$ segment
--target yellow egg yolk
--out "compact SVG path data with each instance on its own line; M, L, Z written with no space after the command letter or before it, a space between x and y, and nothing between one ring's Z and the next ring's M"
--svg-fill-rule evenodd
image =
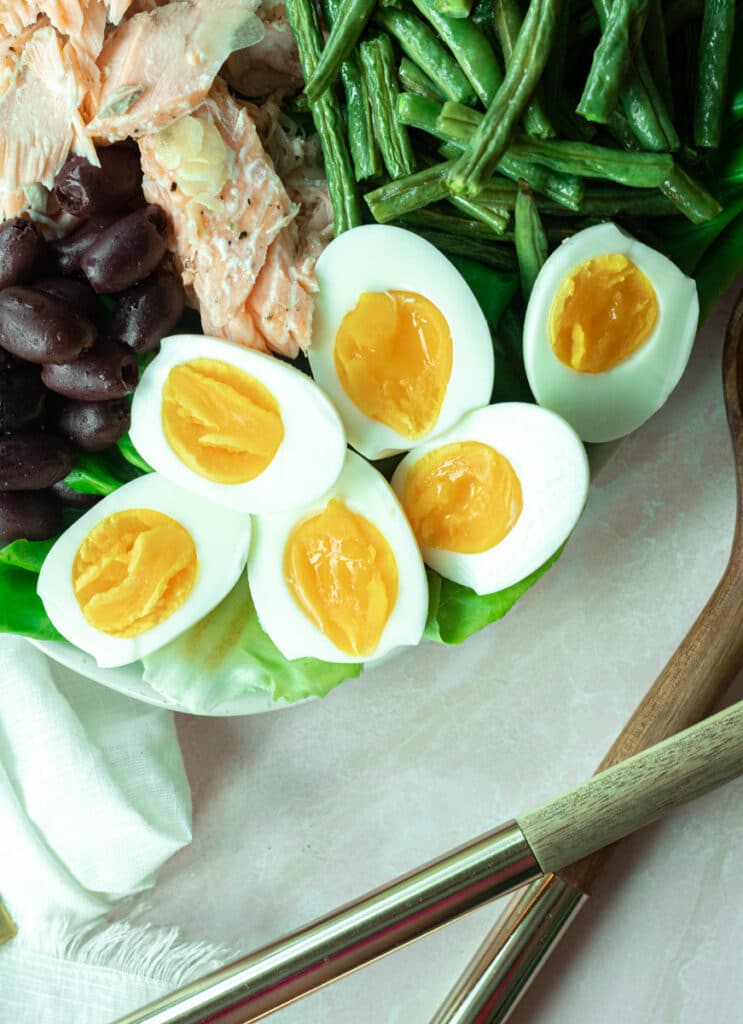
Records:
M306 615L331 641L339 650L361 659L374 653L397 599L398 576L396 559L386 539L372 523L337 499L332 499L323 510L297 525L288 539L284 553L284 574L293 596Z
M429 452L411 467L403 486L402 504L420 546L462 553L473 554L488 550L500 542L511 530L521 514L523 503L521 484L509 460L491 446L475 441L464 441L444 445Z
M96 629L109 635L124 638L134 637L150 630L170 617L187 599L197 579L199 567L195 544L189 532L176 520L158 511L147 509L127 509L113 514L100 521L87 535L77 551L72 570L73 591L87 622Z
M549 335L552 348L559 361L579 372L593 374L608 371L629 357L648 340L654 329L659 315L657 295L648 277L627 257L621 254L607 254L594 257L578 265L562 281L551 306L549 321Z
M451 333L445 317L433 303L419 294L404 291L362 293L356 307L345 315L335 338L334 356L335 368L344 391L361 412L407 438L416 439L425 435L434 427L439 415L451 374L453 355Z
M273 459L283 439L284 430L278 402L269 390L251 375L224 361L200 358L177 365L169 373L162 392L162 425L168 443L184 464L205 479L224 484L238 484L253 480L266 469Z

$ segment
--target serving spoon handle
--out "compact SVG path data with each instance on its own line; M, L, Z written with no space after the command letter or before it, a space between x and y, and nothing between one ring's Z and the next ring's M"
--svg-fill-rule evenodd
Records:
M706 717L743 667L743 296L741 292L728 323L723 353L723 396L735 460L737 495L735 530L727 567L712 596L601 762L598 773ZM611 844L537 881L514 896L439 1009L430 1024L504 1024L536 975L540 971L576 916L615 849Z

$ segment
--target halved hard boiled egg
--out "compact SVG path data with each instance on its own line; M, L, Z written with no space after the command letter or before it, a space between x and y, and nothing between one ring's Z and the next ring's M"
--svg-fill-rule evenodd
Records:
M289 659L312 656L331 662L373 661L401 646L419 644L426 621L428 598L426 575L416 541L394 493L382 475L357 454L348 451L342 472L333 487L318 499L289 514L256 517L248 569L250 588L261 624L283 655Z
M164 338L159 354L146 369L133 398L130 436L137 450L151 466L172 481L211 500L247 512L275 512L299 506L328 489L340 472L347 447L343 426L332 404L310 377L279 360L226 341L194 335Z
M699 309L696 285L667 258L608 223L582 230L564 242L547 260L537 278L527 308L524 327L524 362L529 383L538 402L563 416L586 442L614 441L636 429L664 404L687 365L697 328Z
M251 534L250 518L178 488L159 474L153 473L126 484L93 507L62 534L44 561L37 588L51 622L66 639L94 657L101 668L125 665L155 651L201 619L219 603L237 581L246 564Z
M476 298L456 268L433 245L407 230L383 225L368 225L343 233L326 248L316 266L318 285L312 344L308 354L314 377L337 405L351 445L371 460L406 450L453 425L469 409L489 402L493 385L494 363L490 331Z
M555 413L527 403L501 403L472 411L448 432L414 449L400 462L391 481L411 525L426 563L444 577L471 588L481 595L496 592L522 580L542 565L562 546L578 521L588 493L589 473L586 453L575 431Z

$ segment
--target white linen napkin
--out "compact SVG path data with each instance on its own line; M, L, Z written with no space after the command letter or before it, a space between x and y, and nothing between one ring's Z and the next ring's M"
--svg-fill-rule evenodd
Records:
M18 927L18 936L0 948L0 1023L9 1024L106 1024L223 961L223 951L180 944L176 930L160 931L108 923L105 916L119 899L153 885L158 868L191 839L191 800L171 713L126 698L51 662L42 653L20 638L0 636L0 896Z

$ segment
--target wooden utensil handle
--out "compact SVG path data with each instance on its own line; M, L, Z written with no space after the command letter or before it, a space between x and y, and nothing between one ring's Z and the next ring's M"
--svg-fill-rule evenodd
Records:
M617 841L686 802L700 796L743 772L743 705L742 701L701 723L595 776L587 782L518 819L518 823L544 872L554 872L595 850Z

